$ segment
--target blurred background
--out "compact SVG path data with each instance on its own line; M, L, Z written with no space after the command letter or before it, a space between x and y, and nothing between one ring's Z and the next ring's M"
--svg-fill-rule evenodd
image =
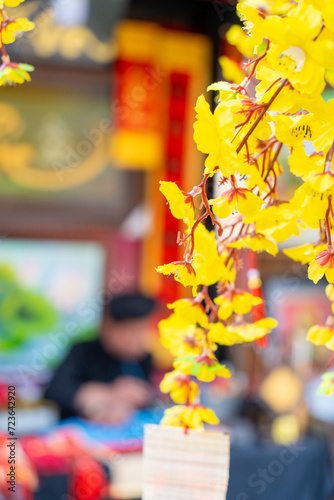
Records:
M84 454L86 462L78 464L75 477L82 482L86 471L103 462L108 485L111 471L119 489L107 490L103 485L84 497L72 492L70 498L139 498L138 472L143 421L159 422L163 406L169 405L156 388L172 362L158 341L157 321L168 316L166 304L182 297L184 292L174 281L155 272L154 266L177 260L181 251L174 242L183 225L171 215L159 188L159 179L175 181L188 192L201 180L203 160L192 139L195 101L210 83L222 78L218 57L228 55L238 63L241 57L225 38L226 29L237 21L234 2L191 0L29 0L7 13L33 20L37 27L7 48L12 59L35 65L31 84L0 88L0 404L0 430L6 430L7 387L12 384L17 390L17 433L21 435L27 480L18 498L66 498L73 475L73 460ZM310 326L324 322L330 311L323 284L309 285L305 268L280 253L276 258L261 254L258 261L268 313L280 322L265 350L252 346L235 346L221 353L234 371L232 382L216 382L203 389L203 402L213 408L232 432L231 481L228 500L248 500L256 493L263 499L275 499L274 493L292 487L290 498L328 500L333 492L333 475L330 454L334 446L334 399L315 395L322 375L329 363L329 352L304 341ZM45 388L72 345L97 338L102 324L103 308L113 296L137 290L155 298L159 304L150 323L150 346L154 369L151 381L157 392L156 410L143 416L130 428L120 430L106 439L81 426L79 431L60 430L58 408L42 399ZM282 470L268 468L283 451L299 444L289 465L281 461ZM297 180L285 175L282 186L282 198L289 198ZM245 287L248 262L246 256L239 284ZM120 459L119 438L130 453ZM265 479L257 472L261 467L269 471ZM256 480L265 482L262 491Z
M234 7L200 1L165 2L158 6L154 1L98 0L60 0L35 2L30 0L7 12L28 17L36 23L35 29L7 48L13 60L29 62L35 66L34 77L30 85L1 88L1 115L0 150L1 178L0 209L3 214L0 225L1 329L0 375L21 386L26 398L33 400L39 396L38 390L62 359L71 344L97 336L101 323L103 306L113 296L137 289L166 303L175 299L182 293L172 280L167 281L153 270L155 266L174 259L179 250L175 244L179 221L173 220L159 190L159 179L174 180L189 189L200 180L203 160L192 140L195 101L218 72L218 56L223 46L218 29L225 18L234 20Z

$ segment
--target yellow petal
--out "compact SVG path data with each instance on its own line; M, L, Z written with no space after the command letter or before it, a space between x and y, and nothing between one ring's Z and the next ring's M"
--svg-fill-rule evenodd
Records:
M251 217L255 215L261 210L261 206L264 202L260 197L256 195L252 192L248 190L243 191L247 197L245 198L239 195L237 197L237 209L242 215L246 215Z
M325 273L325 269L318 265L316 261L314 259L310 264L308 270L308 278L314 282L315 284L323 277Z
M274 256L278 253L278 248L274 241L266 237L262 234L257 234L253 236L248 236L239 239L235 242L228 244L229 247L238 249L247 248L252 250L256 252L260 252L265 251Z
M212 204L212 209L214 214L218 217L222 219L224 219L231 215L235 209L237 204L237 200L235 195L229 203L229 196L224 196L224 195L220 197L215 199L210 200L210 204Z
M245 76L238 63L232 59L226 56L223 56L219 58L219 62L222 68L222 71L224 79L230 82L232 82L236 84L241 84L244 79Z
M19 5L20 4L26 0L3 0L0 5L2 9L4 4L9 7L15 7Z
M326 268L325 273L326 278L329 283L334 283L334 268Z
M332 284L328 284L326 287L326 295L327 297L330 301L334 301L334 285Z
M327 348L334 351L334 336L332 339L325 344Z
M325 326L319 325L315 325L309 329L307 336L307 340L318 346L320 345L324 345L333 338L334 331Z
M214 425L219 424L219 420L214 411L208 408L207 408L203 411L202 416L203 420L208 423Z
M170 309L174 309L175 314L190 324L195 324L197 323L204 328L208 328L208 318L202 305L197 303L193 303L190 299L179 299L173 303L166 306Z
M173 216L178 219L187 219L187 223L191 226L193 222L194 218L194 211L192 206L190 202L185 202L185 196L180 189L174 182L164 181L160 181L160 190L167 200L169 204L170 209Z

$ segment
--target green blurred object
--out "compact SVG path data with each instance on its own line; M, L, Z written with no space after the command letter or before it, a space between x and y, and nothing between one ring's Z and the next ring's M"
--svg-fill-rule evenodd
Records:
M22 287L18 281L13 270L8 266L4 265L0 265L0 349L12 350L21 346L32 337L45 332L52 327L53 327L57 319L57 312L48 301L38 294Z

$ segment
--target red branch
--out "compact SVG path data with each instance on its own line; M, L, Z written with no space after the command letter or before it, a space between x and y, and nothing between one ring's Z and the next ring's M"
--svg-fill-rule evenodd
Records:
M251 65L253 65L252 69L250 73L247 77L242 83L241 85L242 87L246 87L255 73L256 69L256 68L259 63L267 54L267 52L269 48L270 43L268 39L267 41L267 45L264 54L253 60L249 63L244 66L247 67Z
M334 142L333 142L328 152L327 153L325 161L324 172L328 172L331 171L332 166L332 162L334 151Z
M266 105L264 107L259 115L247 133L238 146L236 150L237 154L239 153L251 135L254 131L273 102L284 87L288 82L285 78L281 83L280 85Z
M328 247L331 247L332 245L331 233L330 228L329 218L331 211L331 196L332 195L328 196L328 207L326 213L325 219L325 223L327 234L327 239Z

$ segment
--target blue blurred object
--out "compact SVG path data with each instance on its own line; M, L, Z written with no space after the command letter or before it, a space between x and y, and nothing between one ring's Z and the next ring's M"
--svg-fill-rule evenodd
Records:
M281 446L260 444L246 448L231 448L230 477L228 489L227 500L252 500L256 499L267 500L293 500L330 500L334 492L334 481L328 447L326 443L317 439L308 438L294 445L285 447Z
M143 438L144 428L144 424L158 424L162 418L164 410L160 408L151 408L136 411L125 421L121 423L112 425L108 424L98 423L75 417L63 420L55 427L60 428L72 428L90 440L117 447L122 447L123 445L135 442L141 442Z

